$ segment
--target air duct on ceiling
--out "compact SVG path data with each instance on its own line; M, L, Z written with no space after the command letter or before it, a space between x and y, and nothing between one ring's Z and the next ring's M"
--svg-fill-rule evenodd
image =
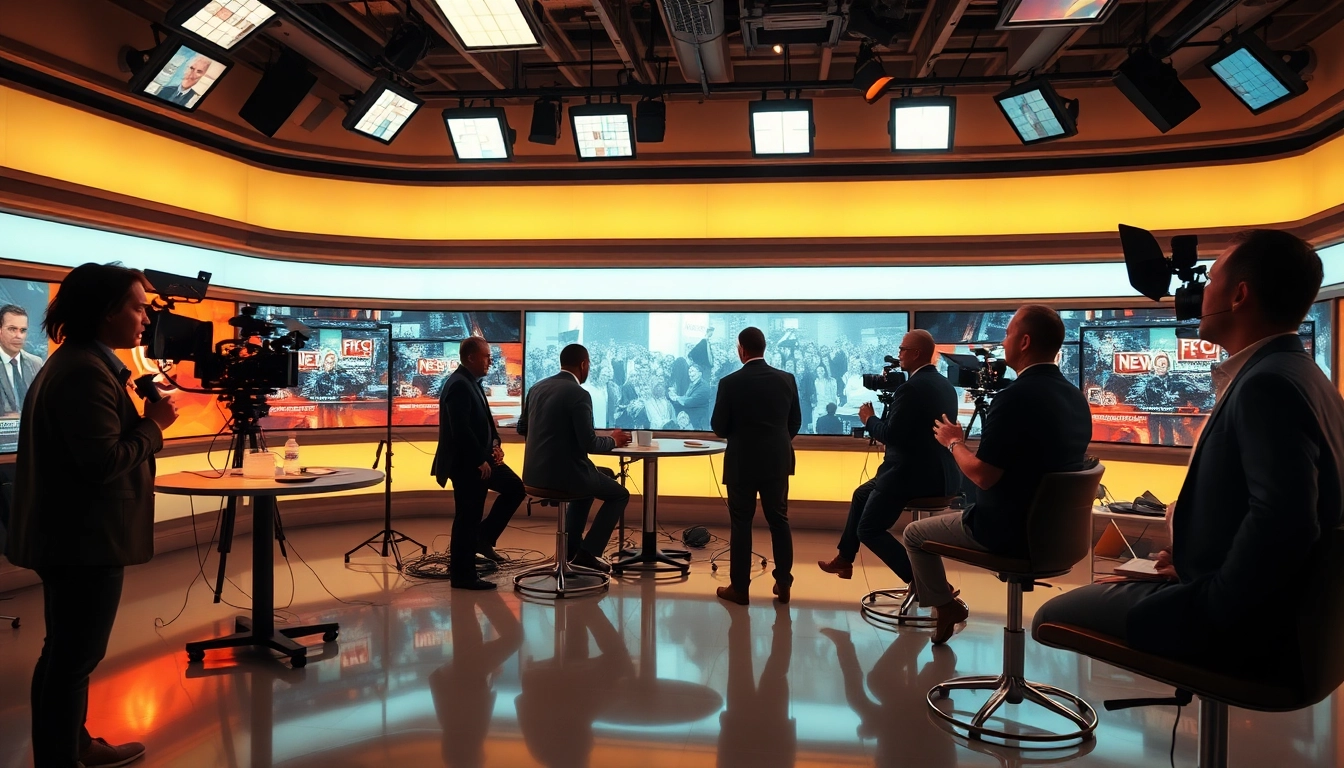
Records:
M669 31L675 54L685 79L690 82L711 83L727 83L733 80L732 65L725 32L725 0L709 0L703 3L692 0L660 0L658 4L665 28Z

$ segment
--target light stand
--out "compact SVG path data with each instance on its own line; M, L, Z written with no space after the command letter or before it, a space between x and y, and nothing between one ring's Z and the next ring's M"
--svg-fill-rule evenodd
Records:
M383 558L389 557L389 550L394 558L397 570L402 570L404 562L398 546L402 543L408 542L420 548L423 555L427 554L427 546L392 528L393 402L396 355L391 324L377 324L376 327L387 332L389 362L387 376L386 407L386 433L378 448L380 453L384 448L384 528L346 553L343 561L348 564L352 555L365 547L378 551ZM373 468L377 468L379 454L376 453Z

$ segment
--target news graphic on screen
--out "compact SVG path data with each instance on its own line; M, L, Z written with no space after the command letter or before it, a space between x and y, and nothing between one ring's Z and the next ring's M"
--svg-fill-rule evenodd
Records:
M590 352L590 376L584 385L593 398L595 426L599 429L613 428L694 431L707 431L719 380L742 367L735 348L738 332L750 325L761 329L767 338L766 362L794 375L798 385L804 434L849 434L849 427L858 425L857 410L865 402L877 403L877 392L863 388L863 374L882 372L884 355L895 356L908 322L906 313L823 313L789 312L681 313L528 312L526 316L525 374L527 387L559 372L559 351L569 343L582 343Z
M0 347L3 357L0 361L4 369L0 377L0 453L16 452L22 407L28 389L50 353L48 341L41 327L47 304L54 295L56 286L47 282L0 278Z
M228 67L225 63L216 59L185 44L181 44L144 88L145 93L167 103L190 110L195 108L200 100L209 92Z
M437 425L439 421L439 399L444 383L459 366L459 341L443 341L427 340L405 341L398 340L395 347L396 356L394 376L395 387L393 423L397 425ZM481 384L495 420L516 419L521 411L523 386L523 356L522 343L491 343L492 363Z
M1084 23L1097 20L1114 0L1021 0L1008 16L1004 26L1044 24L1042 23Z
M171 395L179 417L163 434L167 438L206 436L218 434L225 428L228 418L227 409L221 406L215 395L187 392L181 388L198 388L201 383L195 372L195 363L185 362L176 364L152 360L147 357L145 346L127 350L117 350L118 357L130 368L133 380L145 374L153 374L156 387L165 395ZM176 302L172 311L175 315L213 323L213 342L234 337L235 331L228 321L237 314L238 305L228 301L206 299L198 303Z

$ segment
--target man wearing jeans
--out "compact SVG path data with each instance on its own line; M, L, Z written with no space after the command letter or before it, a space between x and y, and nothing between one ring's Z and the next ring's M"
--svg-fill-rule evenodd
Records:
M1091 414L1083 393L1063 376L1055 362L1064 339L1064 326L1055 310L1042 305L1026 305L1019 309L1008 326L1004 347L1005 362L1017 372L1017 380L997 394L985 420L981 440L976 452L966 446L964 430L957 422L941 417L932 426L936 440L951 453L962 473L979 489L977 500L962 516L944 515L909 524L902 539L910 558L920 606L935 608L938 617L932 643L944 644L969 612L953 598L940 557L922 550L923 542L934 541L1015 557L1027 557L1027 514L1040 480L1046 473L1081 470L1091 434Z

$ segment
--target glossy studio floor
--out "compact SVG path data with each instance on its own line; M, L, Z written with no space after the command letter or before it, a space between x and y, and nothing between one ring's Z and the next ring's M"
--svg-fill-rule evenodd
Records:
M1166 766L1175 723L1175 765L1194 765L1196 709L1190 706L1177 724L1174 707L1100 711L1103 698L1170 694L1156 685L1100 663L1027 643L1027 676L1080 693L1101 712L1095 741L1052 753L1018 751L955 739L929 719L924 698L929 686L955 675L996 673L1000 667L1005 590L992 574L966 569L949 572L971 609L971 619L945 648L932 648L926 630L887 631L865 623L856 606L863 593L894 581L871 556L848 582L823 574L813 563L834 553L834 533L798 530L795 596L787 608L774 604L758 567L751 608L724 605L712 595L727 573L710 569L710 549L697 551L688 579L617 578L606 595L552 605L523 601L509 588L493 593L452 592L444 582L409 580L369 551L345 566L341 555L377 527L373 523L290 529L290 562L276 567L276 602L284 622L340 621L340 640L314 653L306 667L212 653L204 664L188 666L182 643L230 631L235 608L212 604L193 550L172 551L130 571L109 654L92 681L89 728L110 741L141 740L149 747L144 766L375 766L604 767L744 766L990 766L1003 765ZM1338 694L1312 709L1279 715L1232 711L1232 765L1337 766L1344 758L1337 736ZM13 593L0 612L22 614L20 630L0 629L0 768L29 766L27 685L43 636L39 587ZM500 545L521 550L548 550L553 526L520 515ZM225 599L245 607L250 565L246 537L239 537L231 555ZM447 521L415 518L397 524L410 535L445 549ZM1053 591L1027 594L1027 616ZM957 710L976 710L983 699L957 698ZM1087 577L1078 573L1054 587L1067 589ZM765 530L757 530L757 550L768 551ZM204 571L213 577L216 555L212 550Z

